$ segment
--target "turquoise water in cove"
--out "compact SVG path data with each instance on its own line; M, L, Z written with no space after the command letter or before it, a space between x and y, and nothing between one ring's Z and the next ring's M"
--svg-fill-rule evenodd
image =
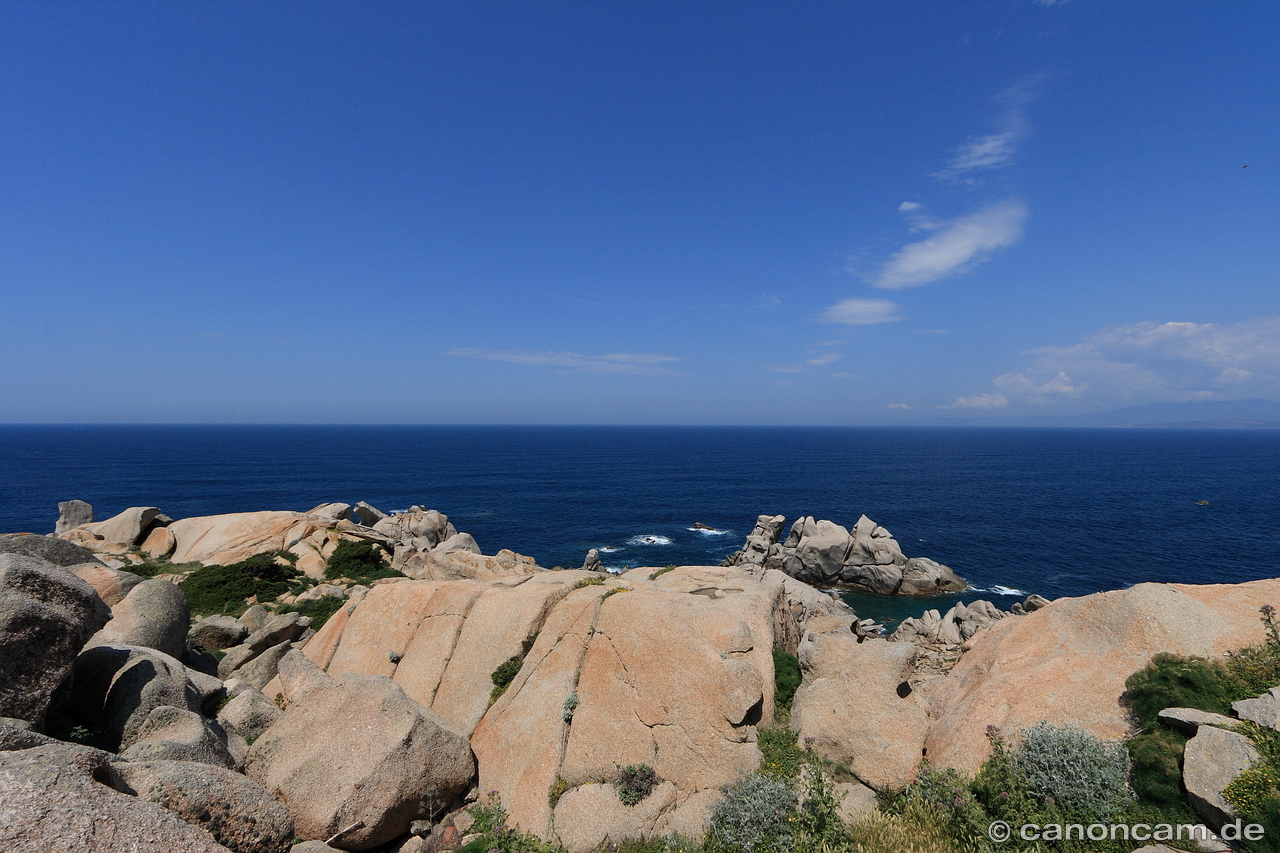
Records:
M0 426L0 531L52 532L60 499L79 498L92 502L98 520L133 505L156 505L173 518L266 509L305 510L321 502L365 500L389 513L416 504L441 510L491 554L504 547L535 557L542 566L578 567L589 548L598 548L610 568L717 563L739 547L760 513L827 518L849 527L863 512L890 530L908 555L931 557L952 567L976 587L963 600L985 597L1004 607L1031 591L1051 597L1085 594L1147 581L1236 582L1280 575L1280 430L614 427L158 426ZM894 620L932 607L947 608L958 596L922 602L851 597L859 614ZM696 521L716 529L712 532L692 529Z

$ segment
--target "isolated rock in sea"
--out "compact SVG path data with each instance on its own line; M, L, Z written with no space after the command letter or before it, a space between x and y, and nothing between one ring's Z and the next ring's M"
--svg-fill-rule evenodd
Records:
M602 572L605 570L600 561L598 549L593 548L588 551L581 570L585 571Z
M1235 815L1234 811L1221 794L1230 783L1252 764L1260 759L1259 753L1248 738L1238 733L1206 726L1199 729L1194 737L1186 743L1183 759L1183 781L1190 803L1202 819L1216 829Z
M55 533L63 533L73 528L86 524L92 523L94 519L92 506L87 502L77 499L66 501L58 502L59 517L55 527Z
M121 752L122 757L134 761L164 760L200 763L234 770L237 763L220 736L220 732L198 713L187 709L168 706L160 706L153 709L133 737L133 743Z
M138 646L155 649L175 658L182 658L187 646L187 636L190 623L190 608L186 597L176 584L165 580L151 579L134 586L124 599L112 606L112 619L88 641L88 645Z
M368 850L407 832L412 821L442 810L469 786L475 769L467 737L405 695L400 687L386 677L346 674L303 693L253 745L246 762L246 773L285 805L294 820L296 834L305 840L324 840L355 823L362 824L341 837L343 849Z
M284 853L289 850L294 833L293 823L287 811L265 789L238 773L211 765L182 761L157 760L144 762L116 762L114 768L139 799L160 805L187 823L204 828L221 844L234 853Z
M974 774L989 754L988 724L1012 734L1041 720L1078 726L1101 738L1112 741L1130 734L1129 711L1121 704L1125 679L1160 652L1219 658L1225 651L1260 642L1265 638L1258 617L1259 606L1280 600L1280 578L1232 585L1139 584L1131 588L1075 598L1063 598L1024 616L999 620L970 639L971 647L932 693L930 715L933 721L926 743L927 757L934 766L950 766Z
M873 638L860 643L852 634L810 635L799 645L799 659L804 678L794 697L791 724L802 739L816 751L848 766L860 780L879 791L898 792L916 777L928 728L927 709L918 704L907 685L916 653L914 646Z
M11 534L0 535L0 553L10 553L23 554L41 559L56 566L71 567L86 565L104 566L104 564L90 551L74 543L52 536L45 536L33 534Z
M190 670L174 658L152 649L127 646L97 646L82 653L75 661L73 686L67 710L76 721L100 734L112 751L132 746L152 710L163 705L198 712L217 697L221 682Z
M105 853L124 850L133 853L229 853L208 831L186 822L168 810L147 800L121 792L127 785L110 763L113 757L101 751L62 744L0 754L0 850L10 853Z
M32 556L6 553L0 555L0 716L43 723L55 693L70 674L74 661L88 639L108 621L111 612L89 584L64 569Z
M785 517L761 515L741 550L727 558L723 565L757 565L780 570L808 584L821 587L838 587L879 594L928 595L965 589L967 583L947 567L927 558L907 558L889 532L863 514L850 530L828 520L816 520L811 516L798 518L792 525L785 540L778 542Z

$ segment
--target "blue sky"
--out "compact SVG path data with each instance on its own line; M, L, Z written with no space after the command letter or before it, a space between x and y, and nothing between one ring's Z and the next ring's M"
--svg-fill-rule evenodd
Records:
M893 424L970 416L1085 413L1153 402L1280 396L1280 3L974 1L946 3L21 3L0 3L0 422Z

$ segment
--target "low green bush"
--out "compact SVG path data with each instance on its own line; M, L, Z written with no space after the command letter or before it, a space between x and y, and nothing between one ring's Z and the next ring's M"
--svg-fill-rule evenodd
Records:
M358 583L364 583L374 580L392 577L404 577L402 573L387 566L382 557L384 550L381 544L372 540L342 540L337 546L326 562L325 579L332 580L345 577Z
M758 771L761 775L780 780L794 780L798 777L806 757L805 753L797 744L797 736L795 732L786 727L759 727L757 731L757 746L763 754Z
M482 802L472 806L469 810L474 820L469 832L479 836L460 849L466 853L561 853L562 849L542 840L531 833L507 825L507 812L494 794Z
M512 682L522 667L523 661L521 657L517 655L510 658L491 673L491 680L494 684L489 701L491 706L501 696Z
M581 579L577 581L572 589L576 590L591 586L604 584L605 578L601 575L596 575L591 577Z
M1138 733L1126 743L1130 756L1130 784L1135 795L1142 801L1163 806L1176 806L1182 803L1185 795L1182 785L1182 757L1187 737L1164 727Z
M345 600L334 597L325 597L320 599L310 600L288 606L289 611L296 611L300 615L312 618L311 628L317 631L339 610L346 604Z
M1053 801L1067 815L1089 821L1106 821L1126 805L1127 793L1128 754L1120 745L1105 742L1074 726L1057 726L1041 721L1023 731L1021 741L1013 751L1013 764L1031 794Z
M287 591L298 572L291 567L278 565L274 552L267 552L227 566L204 566L182 581L179 586L188 599L193 616L201 617L220 614L238 616L245 611L251 598L261 603L271 601Z
M1223 664L1202 658L1161 653L1154 656L1146 667L1131 675L1126 681L1126 699L1140 726L1147 728L1156 726L1158 712L1169 707L1184 707L1225 714L1230 708L1230 676Z
M775 704L779 707L787 710L791 708L795 692L801 684L802 677L797 656L775 648L772 651L774 667L775 693Z

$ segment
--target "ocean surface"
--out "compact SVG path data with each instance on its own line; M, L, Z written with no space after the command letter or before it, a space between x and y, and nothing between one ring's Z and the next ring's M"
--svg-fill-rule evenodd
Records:
M1236 582L1280 575L1280 430L613 427L115 426L4 426L0 428L0 531L53 532L59 500L89 500L99 521L133 505L156 505L173 518L257 510L306 510L322 502L365 500L388 513L416 504L442 511L490 555L505 547L535 557L541 566L579 567L588 548L598 548L609 568L717 563L739 547L761 513L828 518L848 527L863 513L890 530L908 555L929 557L951 566L975 587L967 594L923 601L850 596L859 614L890 620L985 596L1004 608L1027 593L1074 596L1151 581ZM716 532L692 529L698 521Z

